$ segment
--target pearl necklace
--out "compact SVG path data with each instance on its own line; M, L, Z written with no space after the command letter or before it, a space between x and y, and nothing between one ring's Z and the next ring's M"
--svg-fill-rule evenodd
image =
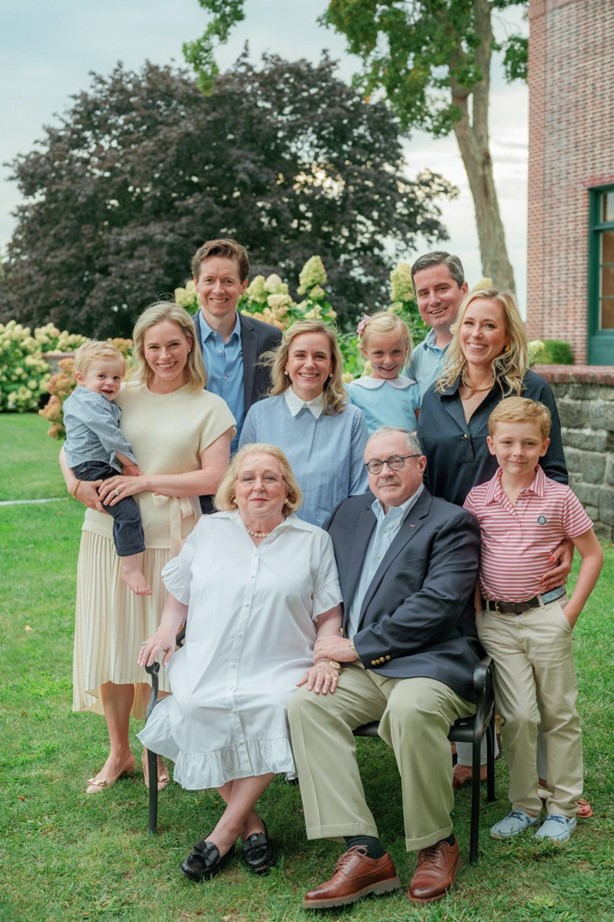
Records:
M278 526L276 525L271 531L265 532L261 532L253 531L246 527L246 529L249 535L256 538L264 538L270 535ZM282 523L277 523L280 524Z

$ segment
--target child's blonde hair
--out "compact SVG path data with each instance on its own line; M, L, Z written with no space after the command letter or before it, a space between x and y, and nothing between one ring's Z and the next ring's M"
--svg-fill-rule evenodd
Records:
M411 354L413 343L410 331L404 320L398 315L389 311L380 311L370 316L365 315L358 326L358 331L361 349L368 349L368 338L373 334L395 334L405 343L407 357Z
M551 414L549 408L542 403L527 398L512 396L501 400L497 406L491 412L488 425L489 435L493 437L497 422L535 422L539 428L542 440L548 439L551 429Z
M122 365L122 376L124 375L126 366L125 358L116 346L112 343L108 341L103 341L89 340L82 344L75 352L73 366L73 373L77 373L84 374L89 366L93 361L108 360L121 361Z

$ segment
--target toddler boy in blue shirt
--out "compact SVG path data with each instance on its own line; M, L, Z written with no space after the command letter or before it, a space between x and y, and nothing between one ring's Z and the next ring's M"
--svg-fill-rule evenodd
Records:
M80 481L106 480L121 473L137 476L140 472L131 446L119 428L121 409L113 402L119 393L125 370L125 361L118 349L110 342L88 341L77 350L74 361L74 374L78 386L62 405L66 432L65 457L78 480L73 496L77 495ZM138 505L134 497L126 497L106 507L106 511L114 518L113 537L117 553L121 560L121 576L136 595L151 595L151 590L142 571L142 559L145 548L143 529Z

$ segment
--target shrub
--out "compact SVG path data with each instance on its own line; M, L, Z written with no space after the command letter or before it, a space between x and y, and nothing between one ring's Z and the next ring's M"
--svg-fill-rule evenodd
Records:
M42 356L42 350L28 327L24 327L14 321L9 321L6 325L0 324L0 412L12 411L23 412L37 409L50 374L49 366Z
M529 359L530 365L539 364L559 364L570 365L574 364L574 360L572 350L570 344L565 341L557 340L534 340L529 343Z
M50 378L51 371L44 354L51 351L73 351L85 341L85 337L59 330L51 323L35 329L33 335L30 329L13 320L4 325L0 323L0 412L23 412L37 410Z

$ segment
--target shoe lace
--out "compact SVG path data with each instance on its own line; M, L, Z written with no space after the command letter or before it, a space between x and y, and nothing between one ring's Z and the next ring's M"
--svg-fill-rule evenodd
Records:
M344 870L349 866L353 864L357 859L367 857L367 850L365 846L357 845L352 847L339 858L335 870L340 871Z
M515 818L524 821L528 815L520 811L513 810L507 815L511 818Z
M438 856L440 852L440 843L436 843L421 850L418 855L416 863L418 867L426 861L435 860Z
M552 814L548 814L544 822L555 822L561 825L566 826L570 823L570 819L562 815Z

